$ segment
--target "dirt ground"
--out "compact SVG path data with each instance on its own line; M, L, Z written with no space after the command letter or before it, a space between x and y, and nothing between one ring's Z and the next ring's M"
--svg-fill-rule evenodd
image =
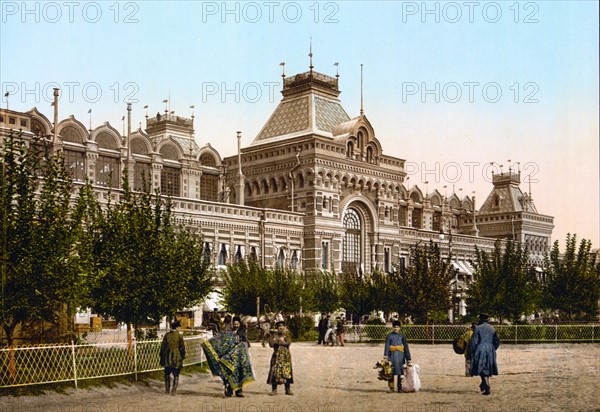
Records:
M382 358L383 344L348 344L343 347L324 347L309 343L294 343L291 348L295 382L292 386L295 396L286 396L281 386L277 396L269 396L270 388L266 382L271 349L255 344L249 349L257 381L246 386L244 398L223 398L221 380L208 374L182 376L177 396L173 397L164 394L163 382L153 379L149 386L138 384L114 388L96 387L91 389L69 390L66 394L48 393L41 396L19 397L5 397L0 400L0 412L107 411L111 412L174 411L230 412L290 411L330 412L355 411L420 411L424 412L479 411L600 411L600 344L502 345L498 351L499 376L491 379L492 395L482 396L478 390L479 378L464 377L464 358L452 351L451 345L410 345L413 361L421 367L422 390L417 393L386 393L386 383L378 380L374 363Z

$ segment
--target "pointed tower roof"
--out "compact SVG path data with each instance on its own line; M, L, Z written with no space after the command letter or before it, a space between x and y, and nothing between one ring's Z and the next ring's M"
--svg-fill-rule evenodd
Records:
M278 106L254 140L252 145L256 145L284 140L303 135L313 134L328 137L333 137L333 128L351 119L343 108L339 99L338 78L329 76L311 70L309 71L284 78L282 93L283 97Z
M526 211L534 213L538 213L531 198L527 193L523 193L519 187L520 181L520 173L514 173L510 172L508 173L493 174L492 180L494 187L481 207L478 213L519 212Z

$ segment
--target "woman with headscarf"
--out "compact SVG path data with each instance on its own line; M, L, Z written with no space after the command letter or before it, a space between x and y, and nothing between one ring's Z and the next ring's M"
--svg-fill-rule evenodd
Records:
M267 383L272 385L272 390L269 395L277 395L277 386L284 383L286 395L293 395L290 386L293 382L293 375L291 358L291 354L289 348L291 340L286 330L284 320L276 322L277 330L271 337L268 345L274 349L270 363L270 368L268 376Z
M488 322L490 316L482 312L479 316L478 326L476 327L470 342L469 350L471 361L471 367L470 372L471 376L480 376L481 380L480 389L483 395L490 395L490 376L494 375L498 375L498 369L496 361L496 351L500 345L500 341L496 331Z
M235 391L236 397L243 397L243 387L255 380L251 364L247 347L237 331L225 331L218 334L212 338L203 342L202 347L207 358L207 362L211 371L214 376L218 376L222 379L224 386L224 393L226 397L231 397Z
M410 367L411 365L411 357L409 347L405 336L400 333L400 321L396 320L392 324L393 328L392 332L387 335L385 343L384 353L384 357L390 360L392 364L392 375L390 380L388 380L389 392L394 392L394 376L398 376L397 381L397 392L402 392L403 366L406 361Z

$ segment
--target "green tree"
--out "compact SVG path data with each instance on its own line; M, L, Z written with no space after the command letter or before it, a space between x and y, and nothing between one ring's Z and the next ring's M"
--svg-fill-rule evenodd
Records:
M256 301L259 296L261 305L268 305L272 310L290 313L295 313L299 311L305 294L303 277L295 271L278 268L271 270L263 268L256 262L242 260L236 264L228 265L227 270L222 273L222 278L224 285L221 291L225 307L234 313L250 315L256 313Z
M212 283L212 271L202 255L201 238L186 229L173 226L170 203L163 201L161 197L147 192L133 193L128 185L125 171L123 175L123 190L118 204L109 204L98 217L92 237L96 271L95 282L92 291L94 309L100 314L113 317L118 321L127 323L128 341L131 342L131 328L147 322L158 323L163 316L171 317L179 310L193 306L209 293Z
M307 292L306 307L310 310L329 313L334 311L340 308L339 283L336 274L331 272L317 272L308 276L307 277L307 281L306 290Z
M416 323L427 323L436 312L447 310L451 306L450 296L451 298L450 281L456 276L457 271L451 263L451 257L442 259L438 245L431 241L427 246L416 245L411 248L410 255L410 265L403 271L399 272L400 294L398 302L400 306L399 310L401 314L410 316Z
M373 296L371 283L368 277L364 276L358 276L355 274L345 273L341 275L340 288L340 302L343 307L360 317L367 314L376 309L376 305Z
M578 248L576 235L567 234L565 251L562 257L559 251L559 242L555 241L550 255L546 257L544 266L543 299L544 305L551 310L558 310L562 316L566 316L570 321L579 320L596 320L599 312L598 303L600 296L600 263L596 262L597 255L591 252L591 241L582 238Z
M17 325L25 321L47 321L58 325L59 338L66 338L69 332L68 316L73 314L86 292L85 287L76 268L77 255L73 251L78 238L71 229L79 224L70 217L70 204L72 184L59 154L50 156L43 141L36 139L29 144L12 134L4 142L0 159L1 176L0 201L2 205L0 212L2 263L2 295L0 322L7 337L8 344L12 347L14 331Z
M273 310L288 313L298 313L302 304L302 299L305 294L304 281L302 276L295 271L276 267L271 276L271 283L267 295L267 301Z
M370 276L370 292L372 301L374 302L374 310L380 310L387 313L394 312L401 312L405 301L400 280L399 271L396 270L391 273L384 273L380 271L374 271Z
M272 280L272 272L263 268L257 263L253 261L247 261L242 259L237 263L228 265L226 271L221 272L221 277L224 285L221 291L225 308L231 312L239 314L252 315L256 314L257 308L257 298L259 296L262 304L269 304L269 291Z
M470 315L482 312L486 312L503 319L514 321L519 320L521 316L533 313L539 307L540 293L540 286L534 271L528 267L528 252L519 244L511 241L507 242L503 250L501 241L497 239L494 249L491 254L476 248L476 258L474 262L474 281L469 287L467 301Z

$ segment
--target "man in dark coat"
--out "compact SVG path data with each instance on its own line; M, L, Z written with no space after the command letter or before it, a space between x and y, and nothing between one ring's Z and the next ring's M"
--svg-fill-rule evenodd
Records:
M322 313L318 325L318 330L319 334L318 341L317 345L321 344L325 345L325 335L327 331L328 327L328 316L324 313Z
M490 376L494 375L498 375L498 369L496 361L496 351L500 345L500 341L496 331L488 322L489 315L483 313L479 315L479 323L474 332L469 345L469 351L471 362L471 367L470 372L471 376L480 376L481 380L480 389L483 395L490 395Z
M170 324L171 329L164 337L161 345L160 354L160 365L164 367L165 391L175 397L179 379L179 374L182 368L185 355L185 348L183 336L176 330L181 324L178 320ZM171 374L173 374L173 384L171 388Z
M403 366L406 361L410 367L411 365L411 357L409 347L405 336L400 333L400 322L396 320L393 323L393 331L387 335L385 343L384 356L392 362L392 375L391 380L388 380L389 392L394 392L394 376L398 376L397 391L402 393Z

